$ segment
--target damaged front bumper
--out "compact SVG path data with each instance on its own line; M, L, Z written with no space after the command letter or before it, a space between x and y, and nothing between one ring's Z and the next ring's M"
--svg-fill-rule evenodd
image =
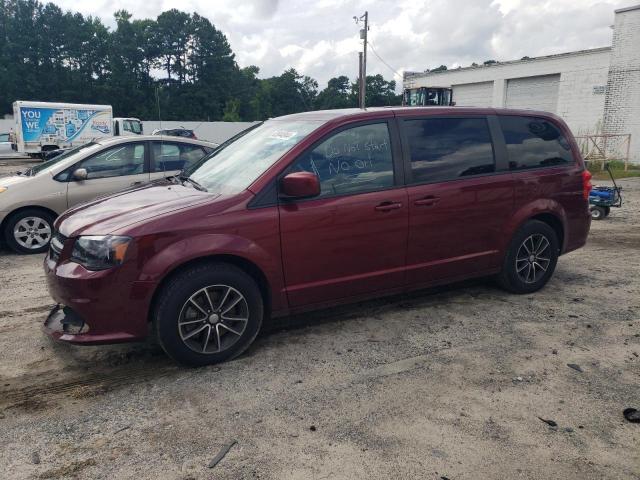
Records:
M45 333L58 340L76 344L91 345L140 341L149 334L148 314L152 297L156 287L154 282L136 281L137 270L135 263L127 264L120 267L101 271L89 271L79 264L69 261L63 256L56 258L50 254L45 257L44 268L48 290L56 305L45 320L43 327ZM67 251L71 245L65 245Z
M74 310L69 307L58 304L51 310L43 326L46 332L59 339L65 340L64 336L70 336L88 333L90 329L89 325Z
M42 327L45 333L57 340L75 344L90 345L94 345L127 342L139 340L139 337L125 332L117 332L101 334L91 333L91 327L89 323L70 307L58 304L49 313Z

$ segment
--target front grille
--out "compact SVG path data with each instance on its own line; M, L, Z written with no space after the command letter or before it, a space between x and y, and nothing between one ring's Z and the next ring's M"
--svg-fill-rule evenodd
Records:
M67 239L68 238L58 232L55 232L50 243L49 255L51 259L57 262L63 250L64 244Z

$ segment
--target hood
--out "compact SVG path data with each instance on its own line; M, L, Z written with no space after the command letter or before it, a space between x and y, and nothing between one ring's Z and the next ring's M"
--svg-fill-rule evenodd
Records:
M25 196L29 197L34 191L39 191L39 185L32 183L36 177L31 177L19 175L12 175L10 176L0 177L0 187L6 187L6 191L0 192L0 211L4 211L6 212L14 210L17 202L18 206L22 204L20 202Z
M56 229L63 235L67 237L82 235L102 235L109 234L128 226L162 215L213 200L220 195L200 191L190 187L168 183L166 184L152 184L101 198L92 201L75 207L65 212L56 222Z
M33 177L21 175L14 175L16 174L4 177L0 177L0 187L5 187L9 188L17 186L23 183L31 181L37 177Z

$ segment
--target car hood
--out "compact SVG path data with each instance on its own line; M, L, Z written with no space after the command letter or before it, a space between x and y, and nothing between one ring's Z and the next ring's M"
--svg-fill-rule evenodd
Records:
M17 186L23 183L31 181L37 177L33 177L21 175L11 175L4 177L0 177L0 187L5 187L9 188Z
M75 207L65 212L56 222L56 230L66 237L72 237L80 235L100 235L109 234L128 226L165 214L213 200L220 195L200 191L190 187L174 184L149 184L149 185L107 196Z

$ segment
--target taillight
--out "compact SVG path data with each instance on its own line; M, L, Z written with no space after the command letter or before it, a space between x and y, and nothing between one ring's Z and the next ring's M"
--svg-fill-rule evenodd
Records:
M583 185L583 196L585 200L588 200L589 194L592 188L591 180L592 176L592 175L589 171L585 169L582 173Z

